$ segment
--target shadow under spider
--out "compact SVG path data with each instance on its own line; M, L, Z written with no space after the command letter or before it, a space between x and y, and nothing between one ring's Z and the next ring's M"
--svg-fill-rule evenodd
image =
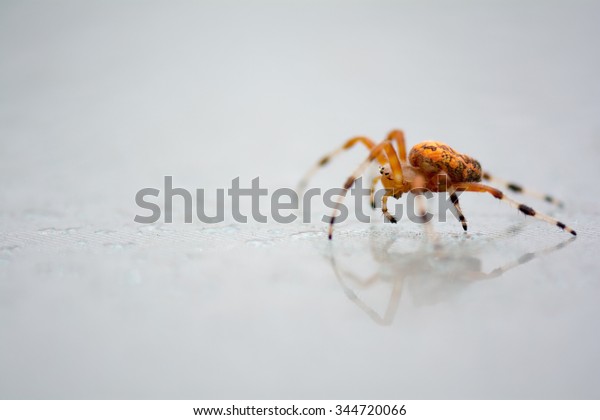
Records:
M534 259L554 252L570 244L576 238L569 238L555 245L524 253L519 257L488 272L483 271L482 259L475 255L484 250L487 245L495 242L491 240L481 245L480 241L455 243L450 247L446 246L441 249L430 250L427 245L410 252L400 252L391 250L398 238L391 238L382 243L381 238L372 231L369 236L370 252L379 268L375 273L365 278L361 278L352 272L341 268L335 255L334 247L330 248L328 258L338 281L347 297L379 325L391 325L398 309L402 295L408 288L416 304L430 304L442 301L468 287L473 282L497 278L510 270ZM349 284L351 281L357 288L366 289L380 282L391 284L391 291L383 314L379 313L360 298ZM512 226L505 231L504 237L512 237L520 230L520 226Z

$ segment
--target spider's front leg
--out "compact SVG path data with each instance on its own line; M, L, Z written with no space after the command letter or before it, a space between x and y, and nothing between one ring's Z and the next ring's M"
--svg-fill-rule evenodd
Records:
M387 202L390 197L395 197L394 192L393 190L389 189L388 188L382 198L382 211L387 220L391 223L397 223L397 219L392 215L388 212Z
M428 213L426 197L424 196L424 192L427 191L426 186L426 181L423 176L417 176L412 183L410 192L415 195L418 209L418 215L420 224L422 224L427 236L432 242L436 250L441 250L441 246L430 220L426 217Z
M326 165L336 156L350 149L356 145L361 144L370 151L375 147L375 143L367 137L359 136L347 140L342 146L335 150L324 156L306 173L297 186L297 192L302 193L305 189L310 179L318 170ZM384 154L380 151L376 157L381 165L385 164L386 162Z
M378 176L374 177L371 184L370 193L370 204L372 209L376 208L375 198L375 194L377 183L381 180L381 176Z
M386 139L371 149L369 156L352 174L346 181L343 187L343 190L333 210L333 214L330 218L330 222L328 232L328 237L331 241L333 233L333 226L335 222L335 214L345 198L348 191L354 183L357 178L362 175L369 165L383 153L384 153L389 164L390 173L388 175L392 177L392 180L396 180L401 181L403 178L402 167L399 158L390 142L390 139Z
M404 132L401 130L393 130L388 134L387 139L390 140L395 140L397 146L398 152L399 157L402 162L407 162L407 156L406 149Z

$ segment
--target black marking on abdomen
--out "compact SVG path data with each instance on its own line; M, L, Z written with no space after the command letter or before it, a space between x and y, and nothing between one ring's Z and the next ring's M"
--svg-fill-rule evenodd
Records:
M450 197L452 203L455 205L457 204L459 200L458 201L458 196L454 193L452 193Z

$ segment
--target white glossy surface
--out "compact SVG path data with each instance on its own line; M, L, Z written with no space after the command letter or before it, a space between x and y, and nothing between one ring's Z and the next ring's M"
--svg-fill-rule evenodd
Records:
M0 398L334 398L599 398L600 382L598 223L598 166L600 131L600 53L597 45L600 8L592 2L495 4L342 2L273 5L268 2L206 2L150 5L17 3L1 5L0 24L0 324ZM574 241L554 227L530 220L488 197L462 197L462 207L470 223L470 235L464 236L457 221L438 225L445 251L440 258L423 244L420 228L404 220L397 226L348 222L337 229L334 243L327 242L323 225L245 225L161 224L145 226L134 223L136 190L146 187L162 188L163 176L172 174L177 187L224 188L238 175L245 186L257 175L265 187L293 186L315 160L353 134L366 134L380 139L393 126L406 129L409 144L434 137L476 157L493 173L557 195L569 204L558 212L543 203L524 201L571 224L581 234ZM311 186L339 186L365 153L355 150L318 175ZM500 277L481 279L479 275L503 267ZM358 284L376 272L371 288ZM378 325L379 315L390 325Z

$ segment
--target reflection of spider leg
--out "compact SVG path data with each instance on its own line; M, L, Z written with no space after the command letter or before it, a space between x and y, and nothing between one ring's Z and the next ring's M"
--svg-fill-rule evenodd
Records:
M510 182L504 180L493 176L487 172L483 172L483 179L492 183L503 187L513 192L518 193L536 198L550 203L559 207L564 207L563 202L549 195L530 190L523 187L517 184Z
M336 275L348 278L357 285L362 288L367 288L381 279L378 271L371 275L365 280L361 279L353 273L347 270L343 270L342 268L338 268L333 254L330 259ZM370 250L373 257L379 263L389 257L389 249L393 244L397 238L390 238L382 244L380 241L370 241Z
M370 307L356 295L353 291L342 284L342 286L347 296L375 322L380 325L385 326L391 325L395 317L398 308L402 290L402 281L395 281L385 310L382 316Z
M390 249L395 242L397 238L393 237L394 238L389 238L386 242L382 244L380 240L373 240L373 233L371 233L370 240L370 250L372 255L376 261L381 262L385 262L389 257Z
M380 325L390 325L393 321L398 309L404 287L411 287L413 276L417 275L418 284L422 284L424 280L433 280L433 285L439 279L442 285L456 282L460 285L467 285L475 281L497 278L513 268L526 263L536 258L550 254L570 244L576 238L570 238L556 245L532 252L526 253L516 260L503 265L487 273L482 271L480 258L472 256L474 249L462 248L457 248L451 253L447 248L445 254L420 250L409 253L399 253L391 251L392 245L396 242L396 238L390 238L382 243L382 237L375 231L371 231L370 249L376 263L375 267L379 269L365 281L360 281L355 275L342 271L338 266L333 253L329 254L329 260L336 277L346 296L375 322ZM391 289L385 309L381 314L371 307L353 290L348 286L346 277L364 287L370 287L379 281L390 285ZM520 227L516 226L506 230L506 234L514 237ZM438 271L439 266L448 267L442 272ZM440 257L435 264L430 264L435 257ZM432 294L436 289L428 289L428 293ZM447 296L446 290L443 296Z
M570 238L554 246L548 247L538 251L526 253L516 260L501 266L488 273L473 273L470 277L471 280L480 280L496 278L500 276L509 270L526 263L534 259L551 253L564 247L571 242L575 240L575 238Z
M404 282L397 280L393 282L393 286L391 294L383 318L380 323L382 325L391 325L395 317L399 304L402 293L402 287Z
M455 191L451 186L448 190L448 192L450 195L450 199L454 206L456 210L459 220L460 221L465 232L467 231L467 221L464 216L459 203L459 199Z
M331 161L336 156L346 150L348 150L358 143L363 144L368 150L372 150L375 146L374 142L368 138L364 137L354 137L345 142L342 146L321 158L305 175L300 182L296 190L300 193L303 192L311 177L321 168ZM381 151L376 157L381 165L384 165L386 162L384 154Z
M350 272L346 270L339 269L338 271L340 275L342 275L349 279L358 286L362 288L366 288L374 284L380 279L380 275L378 273L374 273L365 280L361 279L357 276Z
M477 183L471 183L465 182L463 183L456 183L451 186L457 191L468 191L482 193L488 193L496 198L506 202L511 206L517 209L526 215L534 217L556 226L576 236L576 232L574 230L558 220L542 213L540 213L525 205L517 202L507 197L499 190L489 186Z
M402 293L403 277L398 278L393 281L391 294L385 309L383 316L378 313L357 296L353 290L347 286L340 269L338 269L335 258L331 254L330 260L338 281L347 297L369 316L373 321L380 325L391 325L395 317L399 304L400 298ZM370 285L380 279L378 272L369 278L366 283L362 282L365 286ZM352 275L352 277L356 279L356 277Z

